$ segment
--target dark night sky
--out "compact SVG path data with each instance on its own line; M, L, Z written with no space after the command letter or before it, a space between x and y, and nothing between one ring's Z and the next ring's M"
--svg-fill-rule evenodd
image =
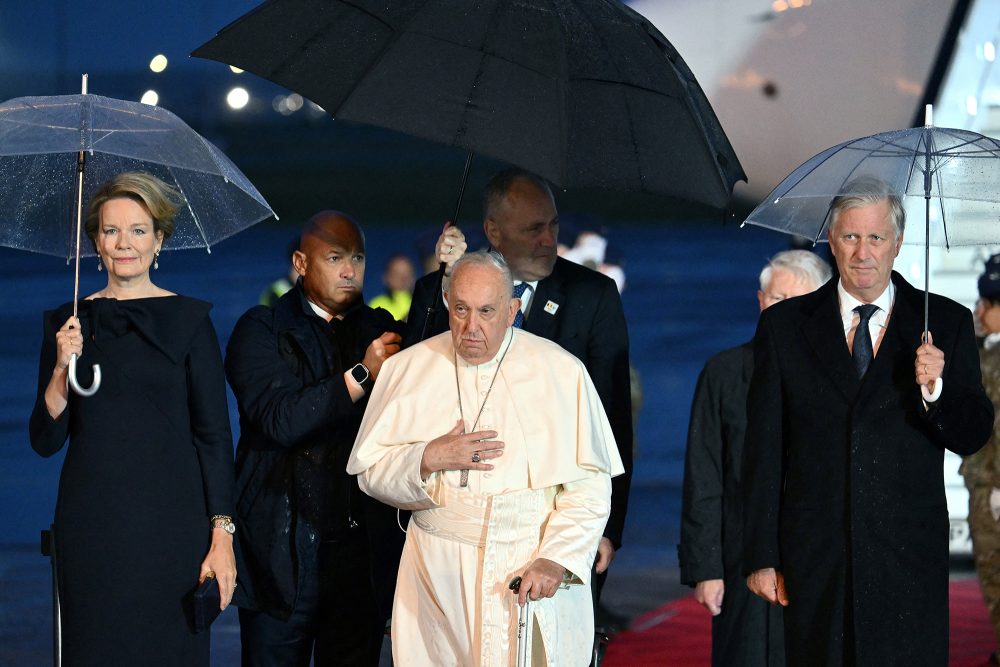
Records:
M332 121L323 111L308 105L286 118L271 108L276 96L289 92L249 73L236 75L221 63L189 57L189 53L211 38L224 27L257 6L263 0L36 0L28 2L0 0L0 101L23 96L79 94L81 73L89 73L89 93L138 101L146 90L153 89L159 94L159 105L172 111L222 149L247 174L276 209L293 214L312 209L333 198L352 210L368 211L368 218L441 217L442 201L453 201L465 153L372 127ZM583 193L578 206L611 216L646 217L663 209L660 199L632 196L625 198L599 193ZM234 85L247 87L252 102L241 112L226 107L225 94ZM480 158L470 178L471 192L476 192L498 163ZM166 72L157 75L148 68L151 58L160 52L170 60ZM564 197L567 206L577 200Z
M148 70L148 62L155 53L163 53L170 59L171 67L203 69L204 63L188 58L190 51L209 39L222 27L248 11L258 3L252 0L99 0L76 2L65 0L39 0L23 3L5 0L0 9L0 69L5 73L34 73L47 77L60 70L76 74L85 71L93 73Z

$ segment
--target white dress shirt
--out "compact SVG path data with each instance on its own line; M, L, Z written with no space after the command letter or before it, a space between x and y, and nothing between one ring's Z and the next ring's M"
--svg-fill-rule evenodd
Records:
M869 331L872 343L873 357L876 355L883 336L894 301L895 293L895 287L891 281L879 297L872 302L878 309L869 320ZM853 342L855 330L860 320L860 313L853 311L856 307L865 303L859 300L847 292L841 280L838 284L838 294L844 333L849 349L853 349Z
M537 288L538 280L527 282L527 288L522 295L520 309L523 315L527 317L534 293ZM525 282L525 281L514 280L514 287Z

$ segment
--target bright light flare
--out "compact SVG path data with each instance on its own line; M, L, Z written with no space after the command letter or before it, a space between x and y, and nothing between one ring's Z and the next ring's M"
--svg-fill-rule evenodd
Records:
M159 99L157 92L151 89L145 92L141 97L140 102L151 106L157 106Z
M244 87L233 87L228 93L226 97L226 101L229 107L235 110L241 110L246 107L249 102L249 93Z
M229 67L231 71L235 74L241 74L245 71L243 69L233 66L230 65Z
M160 73L164 71L168 64L168 60L164 54L156 54L151 60L149 64L149 69L155 73Z

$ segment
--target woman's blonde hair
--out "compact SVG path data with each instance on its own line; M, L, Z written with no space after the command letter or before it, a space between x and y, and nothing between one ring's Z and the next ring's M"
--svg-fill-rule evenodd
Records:
M125 172L117 175L102 185L95 193L89 206L85 224L86 232L96 249L97 245L96 241L100 226L100 211L103 205L112 199L125 198L135 201L143 206L153 219L154 233L161 233L164 243L174 232L174 217L183 200L179 192L173 187L153 175L143 172Z

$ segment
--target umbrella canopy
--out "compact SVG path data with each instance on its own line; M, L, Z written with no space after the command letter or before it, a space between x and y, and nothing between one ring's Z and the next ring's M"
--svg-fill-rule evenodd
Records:
M676 50L647 20L617 0L401 0L390 4L379 0L271 0L234 22L192 54L245 69L297 92L320 105L335 118L368 123L489 156L535 172L560 186L655 192L724 208L736 181L747 177L696 79Z
M181 191L187 203L176 214L175 231L167 246L172 249L203 247L210 250L212 244L274 214L269 205L239 169L220 151L171 112L154 106L86 94L62 96L15 98L0 105L0 246L71 258L76 249L77 171L79 152L84 151L84 211L91 193L114 175L128 171L147 171ZM81 255L94 255L90 242L81 243Z
M845 142L825 150L799 166L775 188L744 222L820 241L826 240L831 200L838 195L860 194L853 187L863 188L875 178L901 198L909 221L904 231L904 243L921 244L925 247L924 332L928 332L929 245L974 245L1000 242L1000 141L970 131L935 127L930 124L931 110L928 106L928 124L924 127L887 132ZM934 401L940 394L944 382L938 379L933 395L924 385L921 389L925 400Z
M887 132L849 141L824 150L795 169L751 213L744 224L755 225L812 239L816 242L825 241L829 224L828 209L833 197L850 192L844 188L848 183L864 176L877 178L902 197L908 221L903 240L908 244L955 246L1000 243L1000 141L970 131L929 126Z

